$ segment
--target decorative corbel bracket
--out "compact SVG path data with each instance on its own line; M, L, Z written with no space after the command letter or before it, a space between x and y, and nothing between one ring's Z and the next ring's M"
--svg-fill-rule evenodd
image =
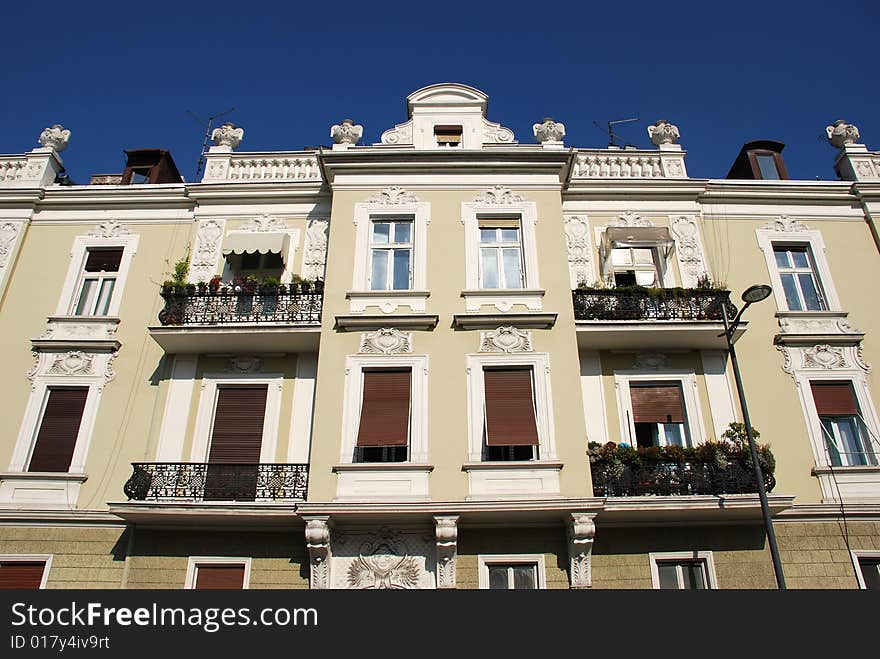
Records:
M306 522L305 530L306 546L309 552L310 564L310 589L330 589L330 516L309 516L304 518Z
M582 513L571 513L568 525L568 536L570 567L569 572L571 589L585 589L592 587L591 570L591 556L595 533L594 514Z
M455 589L456 585L457 527L459 515L436 515L434 518L435 524L437 564L437 589Z

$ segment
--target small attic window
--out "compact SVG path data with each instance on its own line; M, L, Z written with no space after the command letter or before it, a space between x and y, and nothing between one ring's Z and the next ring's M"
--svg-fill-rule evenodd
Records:
M456 148L461 146L462 136L463 131L461 125L435 125L434 130L435 138L438 146L443 147Z
M131 178L130 182L132 185L139 184L148 184L150 180L151 167L145 167L143 168L132 168L131 173Z

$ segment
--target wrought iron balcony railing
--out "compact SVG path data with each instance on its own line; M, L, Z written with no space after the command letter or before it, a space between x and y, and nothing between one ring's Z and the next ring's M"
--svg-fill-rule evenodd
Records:
M705 289L661 288L647 288L636 286L606 289L577 289L572 292L575 320L602 320L606 321L631 320L666 321L672 320L695 321L722 321L721 304L726 304L729 318L736 316L737 309L729 300L729 291Z
M308 464L211 464L189 463L132 463L133 473L124 486L124 492L130 500L179 501L266 501L305 500L308 486Z
M164 287L161 294L166 304L157 317L162 325L172 325L248 323L299 324L320 323L323 298L323 282L316 282L310 285L295 284L274 286L245 286L214 288L205 285L180 287Z
M698 461L645 461L637 465L611 461L603 461L591 464L591 471L594 496L615 497L653 495L657 496L747 494L757 493L757 484L752 467L739 461L731 461L722 466ZM764 473L767 492L775 486L775 480L772 474Z

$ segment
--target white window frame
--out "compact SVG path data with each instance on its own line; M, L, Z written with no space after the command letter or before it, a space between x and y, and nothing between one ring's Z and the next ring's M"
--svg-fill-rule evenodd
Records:
M784 272L780 270L780 266L774 262L782 289L783 297L786 297L782 278L783 273L793 275L799 301L804 308L790 311L806 311L819 312L828 310L828 304L816 265L816 259L812 254L812 250L809 244L799 243L783 243L776 240L773 244L774 258L780 249L786 252L797 251L803 251L809 263L808 268L800 268L796 266L787 267ZM807 309L806 299L798 275L809 273L813 281L819 304L825 308L817 309Z
M402 291L412 291L413 289L414 227L415 223L412 217L408 216L393 217L388 215L383 217L371 217L368 230L369 242L368 250L369 254L367 268L367 280L366 285L368 289L375 292ZM394 270L394 260L391 255L398 250L409 250L408 279L408 288L400 289L393 288ZM386 276L383 284L386 288L373 289L372 274L373 256L376 251L389 252L387 263ZM373 241L374 231L376 224L388 224L392 227L390 231L388 243L378 243ZM406 243L393 243L393 235L398 224L410 224L410 240Z
M664 264L664 260L657 247L644 247L640 248L626 247L621 248L612 248L606 257L611 259L610 268L610 276L616 287L615 276L617 272L633 270L635 273L651 271L654 276L654 280L651 285L637 284L641 286L652 287L659 282L661 286L665 284L665 275L668 270L668 263ZM630 265L615 265L613 258L615 250L628 250L631 256L635 256L634 249L646 249L650 251L652 262L650 265L637 263L634 257Z
M860 564L858 558L880 559L880 550L851 550L851 557L859 585L860 589L866 589L866 587Z
M44 562L44 567L39 588L41 590L46 588L49 573L54 555L52 554L0 554L0 563L6 563L25 562L29 563L38 562Z
M616 225L595 226L593 237L596 245L599 246L599 276L601 281L613 288L614 284L614 267L611 261L613 249L605 254L602 248L605 231L610 228L616 228ZM671 288L677 285L674 270L671 266L671 253L665 256L661 250L662 243L649 248L654 252L654 260L655 270L659 268L658 276L662 288ZM678 252L678 242L675 242L676 252Z
M770 280L778 310L793 313L811 314L842 310L826 257L826 246L819 230L779 231L772 229L757 229L756 233L759 246L764 254ZM814 274L818 280L819 287L824 296L827 309L820 311L813 310L789 311L780 274L776 265L774 246L807 246L811 254L816 270Z
M504 251L515 248L518 252L519 257L520 279L517 286L502 286L499 290L518 290L525 288L526 276L523 255L522 230L521 221L517 219L515 228L519 239L515 243L498 240L487 243L482 241L482 236L480 239L478 260L479 278L481 285L485 268L483 260L483 249L493 249L496 255L497 276L500 283L503 279L507 285L503 255ZM512 227L504 227L500 222L494 226L492 221L481 220L478 224L479 231L490 230L497 231Z
M344 465L355 464L366 464L393 469L395 465L418 464L428 464L428 355L351 355L346 358L341 445L339 462ZM411 368L410 415L408 462L400 463L355 463L353 459L357 439L363 395L363 370Z
M545 558L545 554L480 554L478 557L478 587L481 589L489 589L489 566L499 564L510 565L521 564L536 565L536 589L541 590L546 588L546 579Z
M231 557L209 556L189 556L188 561L187 570L184 589L195 589L197 580L198 567L201 565L227 565L240 564L244 566L244 574L242 586L243 591L249 589L250 584L251 564L252 559L249 557Z
M536 425L538 436L538 460L529 461L538 465L543 462L557 460L552 395L550 377L549 353L533 353L499 354L481 353L466 355L467 390L468 404L468 462L486 462L483 458L483 452L485 417L485 388L483 372L485 367L531 367L533 375L533 396L536 414Z
M695 447L708 439L699 401L697 379L694 370L669 370L657 372L653 371L625 370L614 372L615 390L616 388L621 441L626 441L633 447L637 446L632 407L630 383L639 383L657 384L666 383L678 383L681 389L687 428L691 445Z
M380 291L370 291L369 280L371 261L370 241L373 222L390 221L408 219L412 222L411 245L411 286L409 291L381 291L389 294L423 291L427 290L427 228L430 221L430 204L426 202L398 204L386 207L370 203L355 203L354 222L356 226L355 251L352 290L356 292L364 292L379 293Z
M655 589L660 589L660 583L658 566L658 562L680 562L684 561L693 562L702 562L706 579L707 589L716 589L718 588L712 551L696 551L668 552L653 552L649 553L649 557L652 581L652 587Z
M230 377L226 374L207 373L203 375L190 459L194 463L207 463L210 449L210 441L213 429L218 387L267 385L267 395L260 455L260 463L267 464L276 463L278 435L279 430L284 376L280 374L266 374L240 375L236 377Z
M106 316L79 316L77 317L98 319L112 317L118 317L121 301L133 258L137 251L139 236L135 234L127 234L114 237L80 236L75 238L70 254L70 263L55 314L59 316L74 316L80 292L79 288L82 278L89 248L124 248L113 291Z
M492 204L473 202L463 202L461 206L462 222L465 228L466 279L465 286L467 290L492 292L503 294L509 291L517 291L522 289L482 289L479 276L480 244L479 225L483 222L490 223L495 220L519 219L523 269L523 289L530 290L540 290L540 283L535 226L538 220L536 202L524 201L500 206Z

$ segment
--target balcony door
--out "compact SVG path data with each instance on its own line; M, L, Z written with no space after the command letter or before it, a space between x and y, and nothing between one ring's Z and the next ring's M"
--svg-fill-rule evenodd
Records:
M214 420L211 437L205 481L204 500L209 501L252 501L256 498L259 466L268 389L267 385L252 386L231 386L218 388Z

